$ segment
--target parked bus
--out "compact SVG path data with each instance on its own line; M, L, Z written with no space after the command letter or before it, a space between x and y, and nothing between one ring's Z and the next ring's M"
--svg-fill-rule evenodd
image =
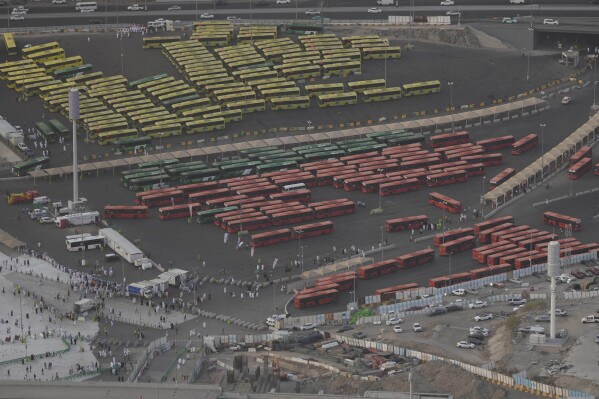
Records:
M334 227L333 222L329 221L325 221L321 222L313 223L297 226L291 227L293 239L303 239L307 238L321 235L326 234L332 234L334 231Z
M429 175L426 179L427 179L426 183L428 187L435 187L452 184L463 182L467 181L468 177L466 171L459 169L453 171L437 173Z
M571 229L574 231L582 231L582 223L581 219L561 214L554 212L545 212L543 215L543 222L546 224L561 228L562 229Z
M184 193L180 190L175 190L162 193L149 195L141 197L140 204L148 207L171 206L182 203L187 199Z
M238 206L230 206L228 207L211 209L199 211L197 213L197 222L203 224L214 223L216 215L224 213L232 212L238 210Z
M271 223L273 226L277 226L285 224L301 223L302 222L309 221L314 219L314 213L312 209L308 208L299 208L297 209L282 210L280 213L271 214Z
M333 201L324 201L327 203L314 207L313 207L315 214L316 218L325 218L344 215L351 214L355 212L356 207L354 202L348 200L339 202L335 202Z
M515 175L516 171L512 168L507 168L501 172L497 175L489 180L489 190L492 190L500 185L506 181L510 178Z
M177 42L181 40L181 36L159 36L157 37L142 37L142 47L145 49L151 49L162 48L162 44L169 43Z
M380 89L384 89L386 86L386 79L375 79L373 80L368 80L356 81L348 82L348 87L357 93L363 93L367 90Z
M392 46L384 46L380 47L365 47L361 49L363 55L363 59L367 60L368 59L384 59L388 58L393 59L397 59L401 58L401 47L397 46L396 47Z
M407 84L402 85L403 91L403 95L406 96L419 95L426 94L437 93L441 91L441 86L440 81L436 80L432 81L420 82L415 83Z
M138 137L136 138L127 139L121 140L117 140L112 143L112 148L113 152L118 153L126 153L132 151L135 153L142 150L151 145L152 139L151 137Z
M56 60L60 60L65 58L65 50L61 48L56 48L50 50L32 53L30 53L27 57L33 61L38 64L45 62Z
M528 256L516 259L514 265L514 269L520 269L529 267L538 264L542 264L547 262L547 253L540 253L536 255Z
M485 167L496 166L500 166L503 162L503 155L500 153L485 153L487 154L472 155L461 157L461 160L465 160L469 163L481 163L485 165Z
M425 249L406 254L396 258L399 264L400 269L412 267L432 262L435 257L435 251L430 248Z
M299 293L295 296L294 300L294 304L295 308L300 309L308 308L318 306L335 302L337 302L338 298L338 290L334 289L329 290L319 291L311 293L299 295Z
M514 269L513 265L506 263L502 263L497 265L486 267L475 269L469 272L472 279L476 279L483 278L488 276L501 274L510 272Z
M499 137L480 140L476 141L476 144L482 147L486 151L495 151L500 150L506 148L511 148L515 141L515 136L509 135Z
M80 11L84 9L87 10L93 10L93 11L97 10L97 2L82 1L78 1L77 3L76 1L75 11Z
M82 66L83 62L82 57L78 56L72 56L61 59L49 61L41 62L41 66L46 70L46 73L53 73L56 71L63 70L66 68L78 67Z
M357 271L359 279L369 279L374 278L392 273L398 271L398 261L395 259L390 259L363 266L358 267Z
M456 145L460 144L464 144L469 142L469 133L466 131L460 131L460 132L440 134L436 135L430 137L430 147L436 148Z
M193 203L174 205L159 208L159 219L164 220L179 218L192 218L197 212L201 211L201 204L194 201Z
M397 100L401 99L402 95L402 89L399 87L389 87L385 88L382 88L366 90L363 93L364 97L363 99L365 103L375 102L382 101Z
M538 134L530 134L515 142L512 146L511 155L520 155L526 152L535 147L538 143Z
M432 192L434 193L429 193L428 202L430 204L445 210L451 213L461 213L463 209L461 202L436 192Z
M49 143L54 143L58 141L57 135L56 134L48 124L44 122L36 122L35 126L37 130L45 140Z
M514 226L513 223L508 222L493 226L487 229L479 231L477 235L479 242L484 243L490 243L491 241L491 235L494 233L500 232L500 231L508 229Z
M409 283L407 284L398 285L391 287L377 289L374 294L376 295L380 295L381 301L384 302L390 301L396 299L396 293L402 291L411 290L419 288L419 285L415 283Z
M254 248L259 247L273 245L278 243L290 241L292 238L292 234L290 229L281 229L277 230L255 234L250 235L250 247Z
M455 240L456 239L470 235L474 235L474 228L459 228L457 229L449 230L445 232L441 233L435 235L433 239L433 243L436 247L443 243Z
M575 164L569 167L568 172L568 179L575 180L581 178L585 174L592 168L592 158L588 157L589 158L583 158Z
M424 215L416 215L418 216L413 216L401 218L391 219L385 221L385 230L388 232L393 232L409 230L422 228L424 225L428 224L428 216Z
M18 51L14 38L13 34L11 33L4 33L3 36L5 44L5 47L8 55L14 56L17 55Z
M49 166L49 157L45 156L17 163L13 165L11 171L14 176L25 176L29 172L34 170L38 170L46 168Z
M438 288L446 287L464 282L470 281L473 278L469 272L464 272L462 273L458 273L429 279L429 287Z
M298 190L290 191L272 194L269 195L269 198L275 200L281 200L285 202L296 201L303 203L307 203L311 201L312 197L310 189L300 189Z
M475 246L476 242L476 236L465 236L452 241L443 243L439 245L439 249L440 255L445 256L463 252L467 250L471 249Z
M481 231L485 230L498 225L505 223L514 223L515 221L514 216L504 216L497 218L491 219L481 222L474 224L473 229L474 227L474 233L477 234Z
M352 104L357 104L357 93L352 91L350 92L336 93L317 96L318 102L318 106L321 107L338 106Z
M270 227L270 220L268 216L256 216L254 217L246 218L234 220L229 222L224 226L227 232L231 234L235 234L241 231L251 231Z
M592 158L592 147L588 146L582 146L579 150L570 157L569 162L569 166L570 166L574 165L580 161L584 158Z
M42 44L29 47L21 49L22 58L27 59L30 54L46 51L59 48L60 46L58 42L50 42L46 43L42 43Z
M304 87L306 95L312 97L316 97L320 95L335 93L344 92L344 83L333 83L331 84L323 84L307 85Z
M66 238L66 249L71 252L76 251L84 251L104 247L105 243L105 238L99 235L97 236L83 236L76 238Z
M114 219L137 218L148 218L148 206L120 206L106 205L104 209L104 219Z

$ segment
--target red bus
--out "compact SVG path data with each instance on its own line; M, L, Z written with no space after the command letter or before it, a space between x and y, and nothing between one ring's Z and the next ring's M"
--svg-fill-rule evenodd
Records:
M453 285L454 284L458 284L464 282L469 281L473 278L469 272L465 272L463 273L458 273L446 276L443 276L429 279L429 287L440 288Z
M410 179L417 179L421 185L426 185L426 178L431 172L423 168L419 168L412 170L402 172L404 173L403 178L407 180Z
M447 146L439 147L434 149L434 152L437 153L444 155L447 152L460 149L462 150L466 150L470 148L478 148L478 146L470 142L462 144Z
M485 150L481 148L473 148L463 151L453 151L446 154L445 157L448 161L454 161L463 160L465 157L470 156L485 154Z
M221 226L222 220L234 216L243 217L243 215L251 214L257 211L256 210L255 208L244 208L242 209L234 210L217 214L214 217L214 221L213 223L217 226Z
M140 205L144 205L149 207L153 207L167 205L173 205L183 203L186 199L186 194L179 190L175 190L157 194L155 194L142 197L140 201Z
M232 195L235 193L228 188L224 187L205 191L197 192L189 194L189 200L193 202L197 202L201 203L205 202L210 199L222 197L228 195Z
M221 228L225 229L229 222L233 222L238 221L242 222L246 220L250 220L252 218L262 216L264 215L262 213L258 211L254 211L254 212L245 213L227 216L228 217L223 217L219 219L219 223Z
M448 172L456 170L462 170L466 171L467 176L470 177L482 175L485 175L486 171L486 166L482 163L471 163L473 164L469 164L455 167L446 168L445 171Z
M372 151L370 152L369 152L358 154L344 156L339 158L340 161L344 163L349 164L348 162L352 162L352 164L354 160L361 160L369 158L378 157L381 155L378 151Z
M380 188L380 184L382 183L386 183L398 180L400 181L404 179L400 177L395 178L387 177L383 177L381 178L373 179L371 180L363 181L361 185L361 191L364 193L378 192Z
M359 167L364 164L366 164L374 162L380 162L387 161L390 159L380 154L378 155L373 157L352 159L344 162L348 165Z
M595 252L599 250L599 244L595 243L591 243L589 244L585 244L578 246L572 247L567 249L570 254L572 255L581 254L589 252L596 251Z
M107 205L104 209L104 219L113 219L136 218L148 218L148 206L117 206Z
M379 163L375 163L364 166L359 166L359 172L366 172L370 171L380 173L385 173L399 171L402 169L400 163L395 160L387 160L389 161Z
M311 172L335 167L343 166L345 164L337 159L326 159L328 160L316 161L312 162L304 163L300 165L300 169L307 172Z
M572 166L569 167L568 174L568 179L574 180L578 179L588 172L592 166L592 158L582 158L581 160Z
M454 171L438 173L427 176L427 187L435 187L452 184L459 183L467 181L468 177L465 170L456 170Z
M515 221L513 216L505 216L503 217L502 217L491 219L481 222L474 224L473 228L475 233L478 234L480 231L485 230L494 226L499 225L505 223L514 223L514 220Z
M361 190L362 182L370 180L377 178L383 178L386 176L383 174L372 174L374 175L355 177L356 178L345 179L343 187L344 190L349 192L359 190Z
M570 228L575 231L582 231L582 224L581 219L576 218L569 216L552 212L545 212L543 215L543 223L547 224L561 228Z
M322 222L314 223L297 226L292 226L292 237L295 239L303 239L316 236L327 234L332 234L334 231L334 227L333 222L329 221L324 221Z
M302 289L297 292L297 295L303 295L317 292L322 291L334 289L337 290L339 286L335 283L331 283L325 284L323 282L323 284L311 286L312 287Z
M466 161L469 163L483 163L486 167L493 166L500 166L503 162L503 155L500 153L486 153L488 154L473 155L462 157L461 159Z
M482 264L486 264L488 256L497 253L509 250L518 247L514 244L503 241L501 244L491 248L482 250L476 249L476 253L473 249L473 256L478 262Z
M594 169L594 173L595 175L599 176L599 163L597 163L596 165L595 163Z
M513 270L513 265L512 265L506 263L502 263L494 266L480 268L472 270L470 272L472 279L477 279L486 277L491 275L495 275L509 272Z
M337 216L346 215L354 213L356 208L355 203L351 201L345 202L333 202L327 205L324 205L313 208L314 209L316 218L325 218Z
M305 205L299 204L300 205L287 206L289 207L284 206L266 207L270 209L263 209L261 210L264 214L272 217L273 215L278 214L286 213L294 211L302 211L307 209L313 212L312 209L306 207Z
M509 236L510 236L510 239L512 234L517 233L528 230L531 228L527 225L523 225L521 226L515 226L508 229L492 233L491 236L491 242L498 242L504 240L509 238L503 238Z
M273 185L273 183L269 181L269 180L265 178L257 179L253 181L243 181L235 183L231 183L226 186L232 191L236 191L254 187L259 186L269 185Z
M226 207L234 206L240 208L258 208L255 204L264 205L270 202L265 197L261 196L256 196L258 197L244 198L235 200L227 201L224 203Z
M503 237L502 236L502 240L505 240L516 243L522 240L524 240L536 235L546 233L536 229L530 229L529 227L529 229L510 234Z
M396 180L389 182L380 184L379 189L379 196L386 196L419 190L421 184L419 179L415 178L407 178L404 180Z
M550 242L556 239L558 235L552 234L548 234L539 236L526 240L524 240L518 243L518 246L524 248L528 250L531 250L535 248L535 245L546 242Z
M398 271L398 261L395 259L389 259L364 266L360 266L357 270L359 279L370 279Z
M440 157L429 157L423 158L417 157L420 158L416 160L406 161L407 162L402 161L399 166L400 170L407 170L419 168L423 168L440 163Z
M316 186L316 177L308 172L303 172L301 173L295 174L288 176L271 179L274 183L281 187L288 185L297 184L302 183L308 188Z
M491 236L493 233L508 229L512 227L513 227L513 223L503 223L503 224L491 227L491 228L484 230L480 231L477 236L480 243L490 243L491 241Z
M433 261L435 257L435 250L428 248L421 250L417 251L400 256L396 258L399 264L400 269L407 268L417 266L423 264L429 263Z
M463 209L461 202L436 192L432 192L434 193L429 193L428 203L437 207L445 210L451 213L461 213Z
M277 170L260 174L260 177L269 179L270 180L289 175L294 175L298 173L306 173L300 169L290 169L285 171Z
M527 251L525 248L517 247L504 251L502 251L488 255L486 260L487 266L497 265L501 263L507 263L499 260L511 255L519 254ZM518 256L521 257L523 256Z
M281 229L277 230L255 234L250 235L250 247L254 248L259 247L272 245L283 242L290 241L292 238L292 232L288 229Z
M416 157L420 157L424 158L433 154L429 151L424 149L417 149L419 150L408 152L400 152L385 154L390 159L401 161L412 160Z
M375 290L375 295L380 295L382 301L384 302L396 299L396 295L397 292L419 288L419 285L415 283L407 283L409 284L396 285L396 286L379 289Z
M580 243L577 239L573 237L569 237L569 238L560 239L556 240L560 245L560 249L563 248L572 246L572 244L576 245L580 245ZM544 242L546 243L542 243L535 245L535 250L542 252L546 252L549 244L549 242Z
M584 146L569 158L569 166L571 166L577 163L583 159L584 158L592 158L592 147L588 146Z
M478 255L482 252L496 248L510 243L506 242L496 242L498 243L494 243L481 246L473 249L472 252L472 258L478 261ZM481 263L485 263L487 262L479 261Z
M296 295L294 299L294 304L295 308L300 309L313 307L331 303L337 302L338 298L338 290L334 289L329 290L321 291L300 295Z
M462 237L470 235L474 235L474 228L459 228L457 229L449 230L443 233L436 234L433 238L433 243L436 247L445 242L451 241Z
M136 197L135 201L137 205L141 205L141 198L145 196L155 195L156 194L160 194L168 192L177 191L178 189L174 187L168 187L170 188L166 188L137 192L135 193Z
M507 168L501 172L497 175L489 180L489 188L487 189L491 190L497 187L506 181L510 178L515 175L516 171L512 168Z
M530 134L512 144L512 148L511 153L513 155L520 155L526 152L535 147L538 143L538 134Z
M201 210L201 204L197 203L191 203L187 204L183 204L159 208L159 219L163 220L188 217L190 218L194 216L197 212Z
M435 173L442 171L447 168L453 168L458 166L467 165L469 164L465 161L457 160L459 161L447 162L429 166L427 169L431 171L435 171Z
M357 278L354 272L353 275L349 275L333 277L336 275L331 276L327 276L327 277L321 280L316 282L316 287L329 284L333 283L338 285L337 291L347 291L351 290L355 287L357 282Z
M175 188L182 191L188 196L193 193L204 191L213 190L219 188L220 186L218 181L211 181L207 182L195 183L184 185L180 185Z
M232 203L237 200L246 199L250 202L248 197L245 195L233 195L217 198L212 198L205 201L202 205L203 209L212 209L225 207L224 206L225 203Z
M402 153L416 151L420 150L422 147L421 143L411 143L413 144L409 144L391 147L384 148L380 153L386 156L392 154L398 153Z
M424 225L428 224L428 216L424 215L419 215L415 216L385 220L385 230L388 232L393 232L409 230L414 229L420 229Z
M434 148L442 147L460 144L469 143L469 133L465 131L460 131L460 132L441 134L434 136L430 136L430 146Z
M532 266L533 265L547 263L547 253L538 253L540 254L520 258L516 259L514 265L515 269L520 269Z
M311 201L312 197L311 190L307 189L298 189L300 190L289 191L277 193L269 195L270 198L274 200L281 200L285 202L296 201L302 203L307 203Z
M228 222L226 226L226 231L229 233L235 233L239 232L243 228L244 231L250 231L270 227L270 221L269 217L265 216L258 216L246 219L236 219L238 220Z
M327 205L335 203L340 203L351 202L349 199L345 198L339 198L337 199L320 201L316 202L309 203L307 207L313 208L325 205Z
M249 197L253 197L263 195L268 195L280 192L280 188L278 186L268 182L268 185L259 185L252 188L248 188L241 190L237 190L237 195L245 195Z
M222 185L227 185L230 183L234 183L242 181L251 181L263 178L259 175L245 175L243 176L233 177L225 179L220 179L219 182Z
M365 181L368 176L373 176L374 172L371 171L367 172L360 172L352 171L354 172L346 173L333 177L333 186L336 188L343 188L346 180L361 177L365 177Z
M476 140L476 144L482 146L485 151L493 151L500 150L506 148L511 148L516 139L511 135L501 136L501 137L485 139L477 141Z
M316 181L318 186L332 185L334 177L350 173L356 171L356 168L352 166L344 166L336 168L318 171L316 177Z
M440 255L445 256L454 254L468 250L474 248L476 241L476 236L465 236L449 242L444 243L439 246Z
M516 253L509 255L504 256L500 258L500 263L505 263L509 264L513 267L515 265L515 261L518 259L526 257L530 257L539 254L539 252L537 251L530 251L524 250L526 251Z
M271 224L274 226L280 226L278 225L297 223L308 221L314 219L314 212L311 208L306 208L302 210L295 210L284 212L282 212L271 215Z

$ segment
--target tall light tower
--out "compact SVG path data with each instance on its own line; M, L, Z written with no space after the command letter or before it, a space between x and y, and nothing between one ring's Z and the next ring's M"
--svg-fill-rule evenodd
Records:
M77 204L79 200L78 181L78 163L77 156L78 158L77 147L77 121L80 117L79 102L79 91L75 88L71 88L69 91L69 117L72 121L73 137L72 135L73 155L73 204Z
M556 277L559 276L561 263L560 258L560 244L556 241L551 241L548 246L548 274L550 278L550 339L555 339L556 295Z

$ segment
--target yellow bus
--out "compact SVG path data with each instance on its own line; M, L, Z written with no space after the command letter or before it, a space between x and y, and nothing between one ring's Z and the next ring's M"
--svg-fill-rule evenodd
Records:
M281 110L300 109L300 108L304 109L309 108L311 103L309 96L294 96L290 97L279 97L269 99L270 110Z
M206 89L207 94L210 94L217 90L232 88L242 87L246 87L245 83L239 82L235 82L234 80L234 82L219 84L214 85L206 86L205 91Z
M293 62L274 65L273 68L275 70L280 74L283 69L288 69L302 67L308 66L312 66L313 64L309 61L293 61Z
M278 97L287 97L298 96L300 95L300 91L299 87L291 87L287 88L275 89L270 89L261 91L261 96L267 99Z
M161 89L151 93L148 93L148 95L155 99L163 95L179 91L185 90L190 87L189 86L186 82L182 82L179 84L175 84L169 87L164 87Z
M116 109L116 113L117 112L121 113L127 116L134 112L141 111L148 111L154 108L154 104L152 103L148 103L150 104L145 103L145 104L130 105L124 106L121 108Z
M125 115L129 120L139 126L140 121L144 121L144 124L140 126L146 126L154 124L156 121L165 120L170 120L176 117L176 115L171 115L168 111L164 110L154 111L151 109L143 109L145 110L134 111Z
M284 77L274 77L276 78L271 78L256 80L248 81L247 84L249 86L253 89L257 88L255 87L271 84L290 83L293 85L287 86L284 87L290 87L295 86L295 82L286 80Z
M104 106L100 106L96 107L90 108L80 111L80 117L83 118L88 117L86 116L91 115L108 110L109 109ZM66 105L61 111L65 117L66 118L68 118L68 108Z
M257 73L268 72L272 71L269 67L265 66L261 67L249 69L235 71L230 74L233 76L242 79L247 75Z
M87 131L91 131L98 128L103 126L123 123L127 125L128 128L127 120L120 115L108 112L109 110L99 112L87 115L84 121L84 125Z
M185 123L185 130L187 134L192 134L212 131L225 129L225 120L221 117L216 118L208 119L200 119L190 122Z
M4 33L3 36L5 44L5 47L8 55L14 56L18 54L18 50L12 33Z
M39 91L40 87L62 83L60 80L52 80L48 81L40 81L36 83L31 83L23 86L23 90L26 96L31 97L29 96L39 95Z
M18 61L0 64L0 79L4 80L9 72L17 71L22 69L33 68L38 67L33 61L29 60L21 60L23 61Z
M279 89L297 87L296 82L292 81L289 81L283 80L281 81L277 81L265 83L258 84L254 89L258 91L260 93L265 90Z
M92 84L88 81L87 85L90 89L97 90L107 89L115 86L127 88L127 79L123 77L119 78L111 79L109 80Z
M327 75L331 76L335 75L342 76L347 76L352 73L361 73L361 62L357 61L353 61L348 63L347 62L343 63L335 63L325 64L322 66L323 70L323 75Z
M159 115L168 115L169 113L164 107L160 106L156 106L152 108L151 108L134 111L128 112L125 116L132 119L139 117L137 116L146 115L150 115L154 114Z
M123 78L123 75L112 75L114 76L110 76L102 77L88 81L87 84L90 88L98 84L109 82L116 80L119 80Z
M204 79L208 76L229 76L226 70L222 67L217 67L215 68L211 68L199 70L194 70L186 72L186 77L188 82L200 79Z
M207 86L225 83L229 83L234 81L234 78L230 76L224 76L216 78L216 77L209 79L203 79L191 82L201 91L204 91Z
M188 89L180 90L178 91L165 94L162 95L157 98L160 103L164 103L178 98L184 97L198 93L195 89L191 88L186 88Z
M273 70L267 73L266 72L262 73L252 74L247 75L242 79L246 84L250 85L254 82L262 82L267 79L279 79L278 72Z
M231 102L225 103L225 107L230 110L240 110L244 113L249 113L263 111L267 110L266 109L265 99L254 99L252 100L247 100Z
M83 59L79 56L74 56L70 57L67 57L63 59L41 62L41 66L46 69L47 73L53 73L54 71L71 67L80 66L83 64Z
M48 61L64 59L65 57L65 50L61 48L57 48L49 50L28 54L28 58L39 64Z
M385 79L373 79L375 80L370 80L356 81L348 82L348 87L352 90L358 93L362 93L366 90L377 89L386 87L386 83Z
M98 135L97 140L98 144L103 145L109 144L115 142L113 141L138 137L138 133L136 129L128 128L130 129L125 129L104 133Z
M311 65L313 66L307 66L288 68L283 68L281 71L284 76L289 79L296 80L309 78L316 77L321 77L321 68L318 66Z
M318 107L342 106L340 105L357 104L357 92L345 92L343 93L335 93L331 94L321 95L317 97L318 101Z
M324 50L321 52L324 59L345 58L349 58L353 60L361 60L362 56L360 50L356 49L333 49L331 50Z
M8 71L5 77L5 80L13 80L21 76L35 74L40 73L44 73L45 75L45 70L42 68L36 66L32 67L29 66L15 70Z
M144 92L148 94L153 95L158 92L166 88L175 87L188 84L183 80L181 79L177 80L148 87L144 89Z
M121 122L101 123L87 123L88 126L89 136L91 139L95 139L98 134L104 133L117 130L126 129L129 127L128 123L125 121L119 121ZM94 113L89 113L90 116Z
M179 113L179 112L196 107L209 106L211 101L207 98L198 98L186 101L175 103L170 106L173 112Z
M17 81L16 80L16 85L15 87L16 91L21 92L29 85L34 84L46 85L51 83L50 82L54 80L51 76L44 75Z
M23 48L21 51L22 58L25 59L29 58L29 55L34 53L46 51L56 49L60 47L59 43L57 42L47 42L49 43L45 43L38 45L32 46L27 48Z
M380 39L382 40L367 40L357 41L353 43L352 44L351 48L358 49L360 49L372 47L387 47L389 46L389 42L385 39Z
M229 46L229 36L224 34L207 34L195 35L191 36L200 43L207 47Z
M384 59L386 58L397 59L401 58L401 47L366 47L361 49L362 54L364 59Z
M213 106L207 106L197 107L190 109L183 110L180 114L184 117L191 117L196 119L201 118L205 115L213 113L220 112L221 106L215 105Z
M103 77L103 72L97 71L99 72L95 72L87 73L82 75L70 77L65 80L68 82L73 82L79 84L81 84Z
M320 95L327 94L343 92L345 88L343 83L334 83L330 84L326 84L308 85L304 86L306 95L311 97L315 97Z
M277 35L276 32L257 32L255 33L245 33L237 35L238 43L251 43L262 40L274 39Z
M220 112L212 113L204 115L205 120L206 119L223 118L226 124L235 121L241 121L243 117L242 115L242 111L240 110L221 110Z
M441 85L439 80L434 80L432 81L420 82L402 85L403 91L403 95L405 96L420 95L424 94L437 93L441 91Z
M401 99L402 95L402 91L401 87L389 87L387 88L379 88L368 90L363 91L364 98L364 102L368 103L371 102L394 100Z
M175 81L175 78L172 76L168 76L163 78L147 82L137 85L137 89L143 91L141 92L145 92L150 88L164 84Z
M167 123L153 126L145 126L141 128L141 136L148 136L154 138L167 137L174 136L182 134L182 127L180 123Z
M141 101L152 102L147 97L142 94L138 94L128 95L129 92L119 92L121 93L116 93L109 95L103 97L103 100L111 106L116 107L126 103L136 102Z
M32 78L37 78L47 76L44 72L27 72L27 73L16 75L11 76L7 78L7 87L14 89L16 86L16 82Z
M144 37L142 40L142 47L145 49L153 49L162 48L162 44L177 42L181 40L181 36L156 36L154 37Z
M116 112L123 113L127 113L131 111L149 108L156 106L150 100L146 99L144 100L135 101L129 102L121 103L112 107Z
M87 94L90 97L96 97L101 98L106 95L109 95L119 93L126 92L127 90L125 86L121 84L121 85L110 86L106 87L102 87L97 89L89 90Z
M256 94L255 92L248 89L247 91L223 95L216 97L216 101L221 104L223 103L240 101L245 100L254 99L256 98Z
M248 59L241 61L234 62L227 65L229 69L233 71L239 69L239 68L248 67L258 66L264 64L266 61L261 57L257 57L252 59Z
M226 89L215 90L210 96L217 97L232 94L249 91L251 91L251 88L246 86L239 86L241 87L224 88Z
M156 116L153 115L138 119L135 122L138 127L142 127L154 125L156 122L174 120L172 119L176 119L179 117L177 115L168 113L169 114Z

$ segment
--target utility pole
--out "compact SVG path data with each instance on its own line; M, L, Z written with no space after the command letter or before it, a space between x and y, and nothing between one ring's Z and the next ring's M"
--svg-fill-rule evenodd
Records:
M452 81L453 82L448 82L448 85L450 89L450 105L452 124L452 132L455 133L455 123L454 116L453 97L453 88L454 82Z

